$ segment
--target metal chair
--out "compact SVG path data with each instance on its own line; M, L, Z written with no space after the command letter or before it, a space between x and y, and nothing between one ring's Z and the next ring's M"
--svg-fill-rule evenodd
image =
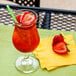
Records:
M40 0L10 0L8 1L12 1L18 4L23 6L27 6L38 7L40 6Z
M10 5L10 6L14 13L16 11L14 10L25 9L29 9L33 10L37 13L38 17L37 22L37 28L46 29L60 30L69 31L76 31L76 11L63 10L55 9L44 8L34 7L21 6L17 5ZM0 24L5 25L10 25L10 26L14 25L13 19L12 18L10 14L6 8L6 5L0 4Z

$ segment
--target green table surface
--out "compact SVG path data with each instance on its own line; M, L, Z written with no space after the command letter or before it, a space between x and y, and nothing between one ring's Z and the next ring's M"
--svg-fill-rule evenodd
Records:
M14 28L14 26L10 26L0 25L0 76L76 76L76 65L74 65L63 67L50 71L44 70L39 67L39 69L38 70L34 72L29 74L25 74L19 71L15 68L15 62L16 60L19 56L24 55L24 54L20 52L15 49L12 43L12 36ZM62 32L61 31L49 30L38 29L40 37L41 38L47 38L54 35L60 33L58 32ZM62 31L65 35L66 34L70 34L73 35L75 41L76 43L76 32Z

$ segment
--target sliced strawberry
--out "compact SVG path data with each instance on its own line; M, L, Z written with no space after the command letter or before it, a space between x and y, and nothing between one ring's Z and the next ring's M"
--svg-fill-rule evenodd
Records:
M66 46L65 42L62 41L53 46L53 51L59 54L65 54L69 51L68 50Z
M22 18L22 24L25 25L30 25L36 20L36 16L30 12L25 12Z
M64 39L62 35L55 35L53 39L53 45L54 45L59 42L64 41Z
M17 15L19 16L16 16L17 21L20 23L21 23L22 19L22 15Z
M32 14L30 12L26 12L23 14L22 21L27 14Z

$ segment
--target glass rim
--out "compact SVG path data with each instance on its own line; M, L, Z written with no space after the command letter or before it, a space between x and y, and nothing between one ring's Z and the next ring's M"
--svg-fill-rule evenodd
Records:
M20 9L15 11L14 13L15 16L19 15L20 14L25 13L21 11L24 11L27 12L28 11L30 12L36 16L36 20L34 21L31 25L32 26L26 25L26 26L18 26L18 24L20 24L21 25L22 23L15 23L15 26L22 27L22 28L28 28L33 26L33 23L37 21L38 16L37 13L34 11L29 9ZM17 25L16 25L17 24ZM23 25L24 25L24 24Z
M20 10L16 10L14 14L16 17L15 13L17 13L17 11L27 11L31 12L37 16L35 17L38 17L37 13L33 10L29 9L18 9Z

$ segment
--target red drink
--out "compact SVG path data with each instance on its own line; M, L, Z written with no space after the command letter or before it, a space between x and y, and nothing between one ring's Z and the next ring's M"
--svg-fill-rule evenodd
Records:
M13 37L12 40L13 40L13 43L16 49L18 49L20 52L24 52L25 53L25 52L32 52L38 45L39 44L40 38L39 38L39 35L36 27L36 20L37 19L36 16L34 16L35 18L33 18L33 17L31 18L31 16L26 16L26 15L29 15L29 12L27 12L25 13L26 15L22 15L22 16L25 16L25 18L23 18L24 20L23 21L25 21L25 22L20 22L15 24L15 28L13 33ZM26 20L28 20L26 21ZM32 21L30 22L30 21ZM22 18L22 17L21 17ZM32 18L33 18L33 19ZM19 19L18 19L19 20ZM34 19L34 20L33 20ZM27 24L26 24L27 23Z
M12 40L15 47L15 48L21 52L25 53L30 52L32 52L38 45L40 40L38 32L36 26L36 19L37 21L36 13L34 11L30 10L20 10L16 11L16 18L18 22L19 23L15 23L15 28L13 34ZM24 55L26 56L23 56L19 57L16 61L16 68L21 71L25 73L29 73L34 71L39 67L39 63L38 62L34 57L28 56ZM21 14L18 14L19 13Z
M34 23L31 27L29 24L29 27L25 27L27 26L23 27L22 28L22 24L16 24L15 27L13 34L13 39L12 37L13 43L16 48L17 49L22 52L30 52L34 50L37 46L38 45L40 40L38 32L36 27L36 23ZM17 25L21 25L20 27Z

